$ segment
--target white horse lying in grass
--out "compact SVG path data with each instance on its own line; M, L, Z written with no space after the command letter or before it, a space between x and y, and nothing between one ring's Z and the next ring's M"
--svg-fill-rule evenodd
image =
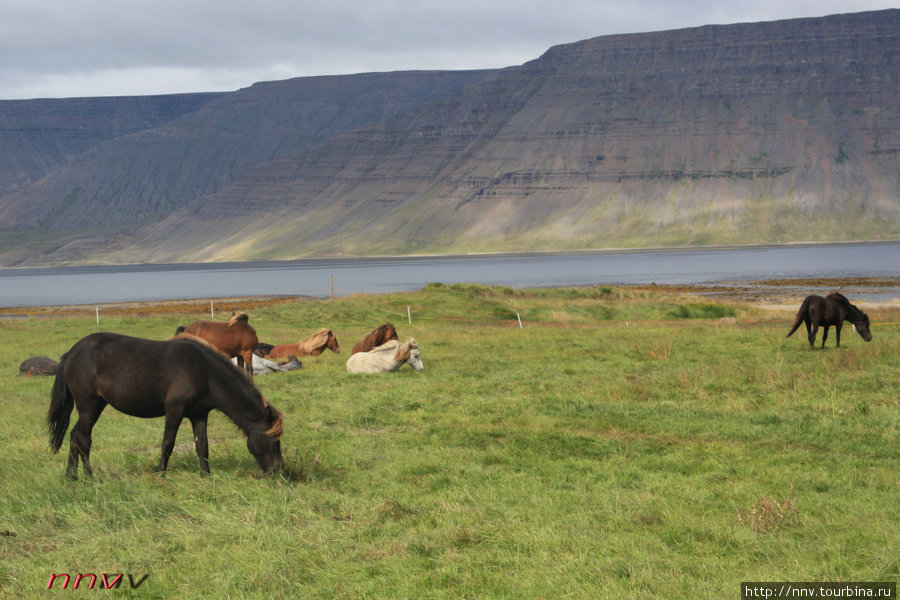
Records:
M253 353L252 358L253 375L264 375L277 372L285 372L295 370L302 367L302 363L294 356L290 356L290 360L282 364L258 356ZM237 365L237 358L232 359L233 364Z
M408 364L417 371L423 371L424 369L417 343L414 339L410 338L408 342L402 343L398 340L391 340L366 352L359 352L352 355L346 364L347 373L376 373L394 371L398 370L403 364Z

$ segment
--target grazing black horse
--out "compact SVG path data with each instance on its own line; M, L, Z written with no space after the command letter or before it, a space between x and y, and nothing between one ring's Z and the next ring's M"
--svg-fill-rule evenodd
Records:
M840 337L843 321L849 321L855 325L856 330L865 341L871 341L872 337L869 326L869 319L867 315L851 303L844 295L832 291L823 298L817 295L810 295L805 298L796 316L795 322L786 337L790 337L799 327L801 323L805 323L808 334L810 349L814 348L815 339L819 326L823 327L822 347L824 347L828 334L829 327L833 325L836 331L836 346L840 347Z
M61 448L74 404L79 417L70 434L70 451L66 474L69 479L77 478L79 456L87 476L93 476L90 464L91 431L107 404L128 415L144 418L165 417L162 453L156 472L165 471L182 420L186 417L191 421L202 474L209 475L207 427L208 412L216 408L223 412L247 435L247 446L262 470L268 474L279 471L282 461L280 444L283 422L283 415L267 402L249 380L225 357L198 342L188 339L161 341L148 340L111 333L95 333L80 340L61 359L51 394L51 402L47 417L51 449L55 453Z

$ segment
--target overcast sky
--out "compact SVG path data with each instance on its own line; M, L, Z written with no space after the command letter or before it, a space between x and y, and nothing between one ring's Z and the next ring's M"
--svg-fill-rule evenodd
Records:
M733 0L439 0L0 0L0 99L157 94L205 91L232 91L258 82L302 76L419 69L478 69L519 65L540 55L551 46L608 34L645 32L714 24L765 21L900 7L900 0Z

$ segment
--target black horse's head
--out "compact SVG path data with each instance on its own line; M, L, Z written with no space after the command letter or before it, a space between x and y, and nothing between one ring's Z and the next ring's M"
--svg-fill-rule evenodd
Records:
M870 329L869 317L860 310L858 320L853 323L856 330L863 339L867 342L872 341L872 335Z
M268 429L255 431L247 436L247 448L255 458L261 469L268 475L275 474L281 469L282 461L280 442L283 430L283 414L267 403L265 407L265 419Z

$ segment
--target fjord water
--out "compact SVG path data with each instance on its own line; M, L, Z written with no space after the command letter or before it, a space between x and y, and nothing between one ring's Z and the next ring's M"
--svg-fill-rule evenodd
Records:
M417 290L429 283L479 283L519 288L564 286L633 284L703 284L753 281L766 279L900 276L900 242L783 246L558 254L533 254L308 260L232 263L113 266L0 270L0 307L62 305L178 299L265 296L329 296L333 281L334 295Z

